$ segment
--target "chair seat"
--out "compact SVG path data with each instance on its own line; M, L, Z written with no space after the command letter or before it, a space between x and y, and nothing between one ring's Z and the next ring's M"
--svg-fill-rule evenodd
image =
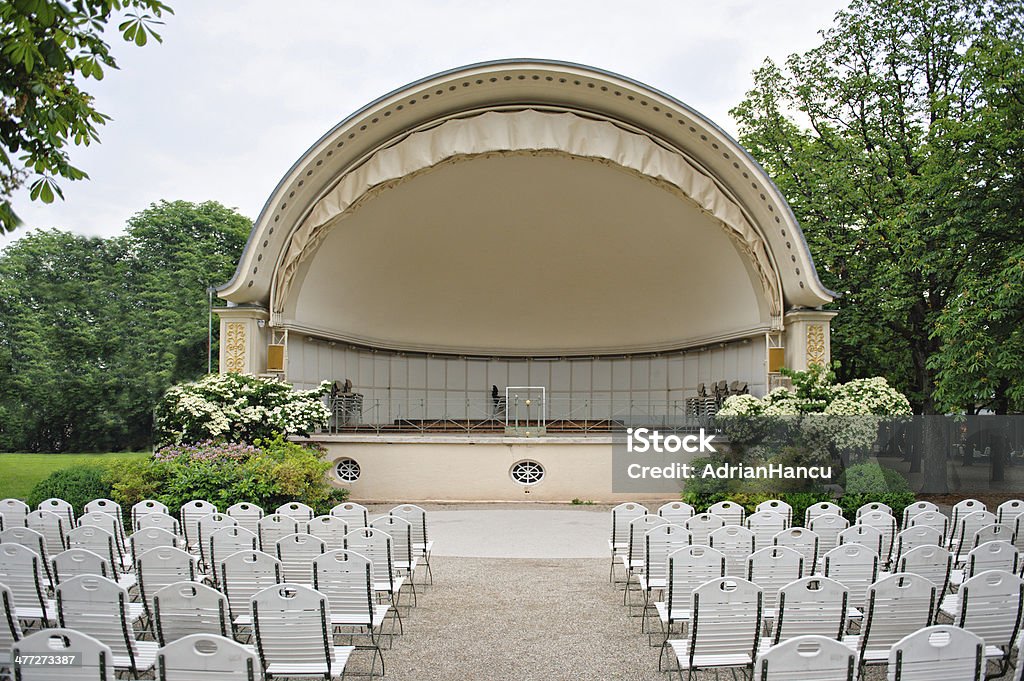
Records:
M644 561L641 559L637 559L629 560L627 555L619 555L618 558L620 563L631 570L637 570L642 569L644 565Z
M628 548L628 542L613 542L609 539L608 544L610 550L613 554L617 554L627 550Z
M657 578L649 579L645 576L640 576L639 580L642 590L648 591L667 588L667 578Z
M404 584L405 577L395 577L393 580L393 588L391 583L387 582L374 582L373 586L375 591L379 592L392 593L398 594Z
M332 626L369 626L376 628L380 626L385 618L391 606L387 604L374 606L373 621L368 625L366 619L366 613L331 613L331 622Z
M45 619L53 623L57 621L57 609L55 600L47 600L45 604L45 614L40 607L29 607L15 606L15 613L19 620L38 620Z
M351 654L355 648L351 646L335 646L333 658L329 667L324 661L312 662L276 662L268 664L265 670L267 675L298 676L307 676L331 674L340 676L344 669Z
M940 603L940 612L956 620L960 612L960 599L958 594L948 594L943 597Z
M429 554L432 550L433 544L434 544L433 540L430 540L425 543L421 542L413 542L412 546L414 550L419 552L421 554Z
M155 663L159 644L156 642L144 641L136 641L135 669L139 671L144 671L153 667ZM114 665L116 669L132 669L131 658L127 655L113 654Z
M411 567L409 561L395 561L394 564L395 569L406 572L414 572L418 566L418 557L413 557L411 563Z
M122 574L117 580L117 584L127 590L134 588L137 584L137 576L133 574Z
M677 607L672 610L670 619L668 611L668 604L664 602L656 602L655 606L661 621L667 623L670 621L688 621L691 617L691 610L688 608Z
M717 667L736 667L753 665L753 661L750 655L745 653L718 653L714 654L695 654L692 661L692 668ZM675 654L679 665L681 669L691 669L691 663L689 651L690 645L690 639L680 639L678 640L671 640L667 642Z

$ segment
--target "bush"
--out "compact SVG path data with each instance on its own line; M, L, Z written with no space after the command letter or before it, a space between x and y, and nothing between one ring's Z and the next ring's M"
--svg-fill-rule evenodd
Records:
M33 510L43 501L52 497L60 498L72 504L77 514L81 514L84 507L88 502L98 498L111 498L112 491L107 468L99 465L86 465L58 470L36 484L28 496L26 502Z
M869 461L849 466L841 477L840 482L844 489L843 495L837 502L842 508L847 519L854 523L857 509L868 502L883 503L891 507L895 517L901 517L905 507L915 502L916 498L906 479L897 471L881 467L877 462Z

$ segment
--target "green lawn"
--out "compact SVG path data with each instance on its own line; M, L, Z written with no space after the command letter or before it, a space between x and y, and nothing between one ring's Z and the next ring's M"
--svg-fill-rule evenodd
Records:
M107 463L114 459L141 458L147 456L146 452L126 453L66 454L44 454L4 453L0 454L0 498L26 498L35 485L54 471L83 464Z

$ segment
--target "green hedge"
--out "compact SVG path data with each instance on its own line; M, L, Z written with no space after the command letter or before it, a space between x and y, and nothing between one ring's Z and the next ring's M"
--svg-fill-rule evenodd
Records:
M108 466L99 465L85 465L55 471L35 485L25 501L33 510L43 501L50 498L59 498L71 503L77 514L81 514L84 507L88 502L98 498L110 498L112 490Z

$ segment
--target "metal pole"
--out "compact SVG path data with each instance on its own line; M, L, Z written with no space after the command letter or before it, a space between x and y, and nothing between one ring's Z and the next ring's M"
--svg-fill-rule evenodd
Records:
M213 326L212 317L212 308L213 294L216 288L212 286L208 286L207 290L208 296L208 374L212 373L212 330Z

